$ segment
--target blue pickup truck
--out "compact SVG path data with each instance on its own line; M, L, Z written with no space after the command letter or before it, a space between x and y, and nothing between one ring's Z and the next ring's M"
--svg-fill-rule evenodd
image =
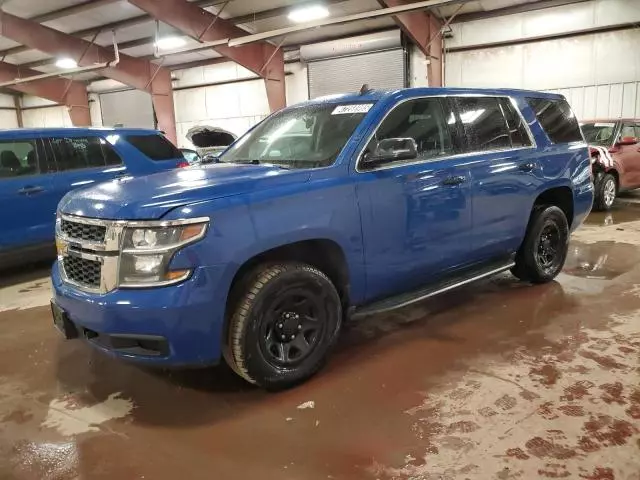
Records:
M53 319L68 339L80 337L104 351L121 358L165 366L217 364L223 357L242 378L266 388L289 387L319 371L347 319L393 309L506 270L525 282L550 282L564 266L570 232L581 224L591 209L593 198L589 153L576 120L563 96L530 91L459 89L407 89L387 92L371 91L323 98L293 106L273 114L237 141L212 165L111 182L68 194L59 204L57 224L58 261L53 268Z
M23 262L53 257L56 207L65 194L73 190L127 175L142 175L175 168L186 164L183 155L158 131L146 129L120 128L37 128L27 129L0 130L0 259L0 267L14 266Z

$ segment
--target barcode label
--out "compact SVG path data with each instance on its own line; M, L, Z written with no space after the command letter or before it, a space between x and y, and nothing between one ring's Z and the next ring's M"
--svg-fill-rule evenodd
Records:
M367 113L371 108L374 104L352 104L350 105L342 105L338 106L332 111L332 115L344 114Z

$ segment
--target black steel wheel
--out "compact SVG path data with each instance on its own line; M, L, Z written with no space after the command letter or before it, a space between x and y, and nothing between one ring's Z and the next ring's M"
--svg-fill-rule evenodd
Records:
M563 267L567 256L569 235L569 228L566 216L560 208L555 206L537 206L532 213L525 238L516 256L516 263L511 271L519 279L536 283L545 283L551 281L559 274Z
M286 388L307 379L321 368L340 330L342 315L340 298L333 284L325 274L311 266L297 263L262 266L252 273L242 285L242 289L229 324L229 338L225 354L226 360L237 373L248 381L269 389Z

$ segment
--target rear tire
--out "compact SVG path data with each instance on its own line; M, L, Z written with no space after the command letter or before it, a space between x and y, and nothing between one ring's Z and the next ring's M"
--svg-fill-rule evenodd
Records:
M617 183L615 178L611 173L599 174L594 183L594 210L601 211L606 211L610 210L617 195Z
M322 367L339 334L342 321L342 310L340 298L335 287L326 275L312 266L300 263L262 265L243 282L229 326L229 334L225 357L231 368L247 381L268 389L280 389L289 387L308 379Z
M559 274L563 267L566 259L568 249L569 231L568 223L564 212L556 206L536 206L532 213L525 238L516 256L516 264L511 270L512 274L521 280L536 283L546 283L552 280Z

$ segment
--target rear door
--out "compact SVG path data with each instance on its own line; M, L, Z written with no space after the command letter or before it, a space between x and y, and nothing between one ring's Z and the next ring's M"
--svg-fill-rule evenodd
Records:
M113 149L105 140L97 136L71 136L51 137L46 141L49 154L54 158L57 172L53 176L53 187L55 194L55 205L57 205L64 195L72 190L121 177L126 174L126 169L117 153Z
M464 133L467 153L471 154L468 163L471 174L473 211L473 249L478 261L482 261L509 254L518 248L528 221L530 208L540 181L535 174L539 168L535 156L534 142L517 107L509 97L477 96L461 96L450 99L457 115L457 121Z
M617 162L622 165L622 169L625 173L625 178L623 183L623 187L634 188L640 187L640 142L635 144L625 145L620 145L614 148L618 150L614 154ZM640 125L632 122L623 122L621 128L619 138L628 137L637 139L640 138Z
M51 167L48 163L41 138L21 138L20 139L0 141L0 226L0 251L46 243L53 242L54 236L55 214L57 202L52 180Z

